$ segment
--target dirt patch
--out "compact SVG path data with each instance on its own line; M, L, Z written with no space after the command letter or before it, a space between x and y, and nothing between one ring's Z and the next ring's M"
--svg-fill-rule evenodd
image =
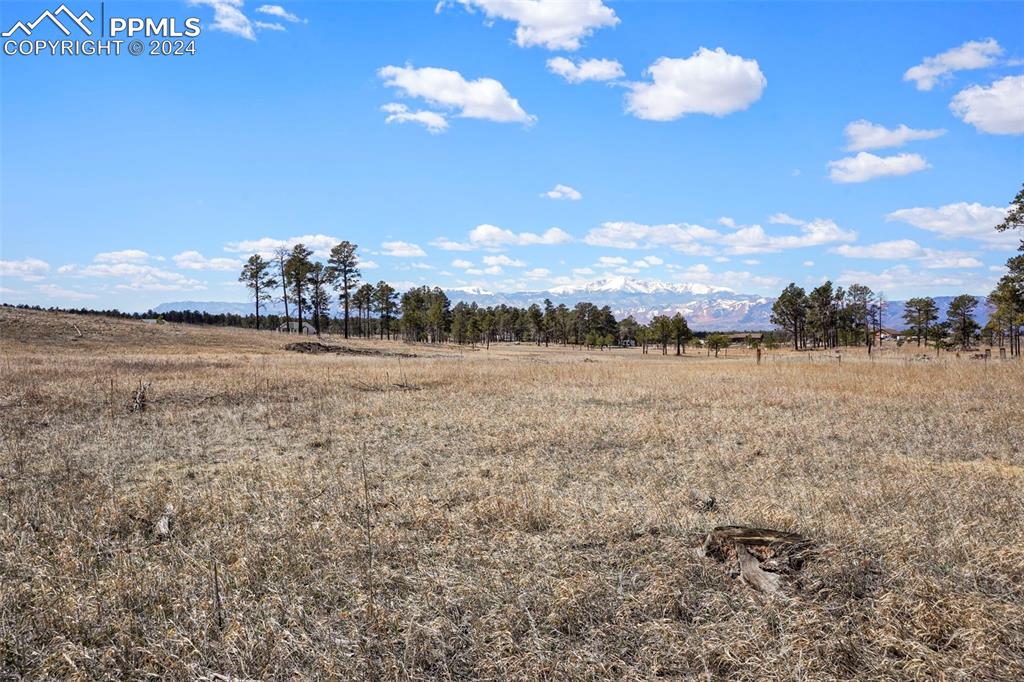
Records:
M295 342L286 345L284 349L289 351L310 354L319 354L328 353L344 355L390 357L411 358L420 356L413 353L374 349L367 349L330 345L319 342Z

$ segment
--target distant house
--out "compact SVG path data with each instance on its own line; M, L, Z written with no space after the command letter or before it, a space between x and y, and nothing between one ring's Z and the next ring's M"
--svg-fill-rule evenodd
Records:
M730 335L730 344L741 344L748 345L752 343L760 344L763 340L763 333L742 333L738 334L734 334Z
M280 332L291 333L299 333L299 325L297 321L288 321L279 325L277 330ZM305 335L316 335L315 327L310 323L304 321L302 328L302 333Z
M899 342L909 337L909 335L905 332L889 328L883 328L880 330L875 332L874 334L876 341L881 340L881 341L890 340Z

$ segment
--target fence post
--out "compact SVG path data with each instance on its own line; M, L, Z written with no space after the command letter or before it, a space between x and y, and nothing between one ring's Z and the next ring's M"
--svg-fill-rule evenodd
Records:
M761 362L762 351L760 347L756 347L756 364L760 366Z

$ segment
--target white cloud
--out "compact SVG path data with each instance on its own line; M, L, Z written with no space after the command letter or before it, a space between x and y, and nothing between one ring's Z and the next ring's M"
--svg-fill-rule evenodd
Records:
M242 10L244 0L190 0L190 4L210 6L214 12L214 19L212 23L204 24L203 28L223 31L250 40L256 40L254 27L252 23Z
M885 157L881 157L865 152L861 152L854 156L828 162L830 180L836 183L858 183L881 177L892 176L901 176L927 169L931 167L924 158L917 154L903 153Z
M961 202L942 206L938 208L917 207L896 210L886 215L886 221L899 221L907 223L915 227L935 233L946 239L963 238L978 240L994 248L1013 248L1018 242L1018 236L1009 231L1005 232L997 232L994 228L1005 219L1009 209L975 203Z
M576 201L582 199L582 194L577 190L570 186L562 184L556 184L553 189L541 194L541 196L553 199L566 199Z
M362 270L368 270L377 269L380 267L378 263L372 260L366 260L358 259L358 267Z
M702 47L687 59L662 57L655 61L645 72L653 81L627 84L631 91L626 95L626 110L641 119L660 121L675 120L687 114L699 113L721 116L745 109L760 98L767 82L756 61L729 54L721 48L712 51Z
M1024 75L1006 77L993 83L987 87L975 85L965 89L956 94L950 104L951 111L965 122L974 126L979 131L992 134L1018 135L1024 133Z
M725 227L731 228L735 228L737 224L733 218L726 216L724 216L719 218L717 222L721 225Z
M282 239L267 237L254 240L246 240L238 242L229 242L224 248L227 252L250 254L258 254L266 258L271 257L276 249L282 247L291 248L300 243L311 249L315 257L326 258L332 248L341 241L336 237L320 234L314 235L305 235Z
M50 283L36 285L36 290L49 298L55 299L76 301L93 299L97 298L97 295L66 288Z
M772 276L762 276L744 271L726 271L717 273L712 271L707 265L700 263L685 268L673 267L673 279L680 282L697 282L736 291L773 291L781 285L781 280Z
M994 283L991 279L970 272L966 273L951 272L940 275L928 270L915 270L906 265L900 264L878 272L854 270L842 272L836 279L837 283L847 286L855 282L867 285L877 292L885 292L891 297L902 297L923 294L927 295L943 290L948 291L984 294L989 291Z
M550 72L560 76L570 83L580 83L586 81L608 81L624 77L624 71L622 66L618 61L606 59L591 59L576 61L563 57L555 57L547 61L547 67Z
M174 255L172 259L179 268L193 270L238 271L242 265L237 260L229 258L207 258L197 251L191 250Z
M965 253L953 251L942 251L923 247L913 240L902 239L855 246L843 245L831 250L833 253L852 258L887 260L899 260L906 259L919 261L926 269L975 268L984 265L979 260Z
M13 277L31 281L40 279L44 275L51 270L49 264L41 259L31 257L18 260L0 260L0 276L5 277Z
M58 273L75 277L100 277L127 280L115 286L119 289L149 291L201 290L206 288L203 282L187 277L177 272L163 270L152 266L133 263L96 263L85 266L71 265L60 266Z
M622 266L615 269L615 272L621 274L636 274L642 271L634 267Z
M969 41L938 55L925 58L922 63L907 70L903 77L903 81L914 81L918 90L930 91L940 79L948 78L954 71L978 69L993 65L1003 50L996 40L989 38L983 41Z
M416 68L409 66L385 66L377 71L386 86L396 88L407 97L424 99L433 106L455 110L457 117L483 119L498 122L516 122L530 124L536 119L524 111L517 100L510 95L498 80L483 77L469 82L457 71L434 67Z
M815 263L815 262L811 260L807 260L802 263L806 267L814 267Z
M745 259L744 258L743 263L749 265L759 265L761 261L757 259Z
M769 217L768 222L771 224L781 224L798 226L804 224L805 221L793 217L785 213L776 213Z
M889 259L902 259L915 258L921 256L924 250L916 241L908 239L879 242L868 245L842 245L833 249L831 252L852 258Z
M944 129L920 130L911 128L902 123L896 129L890 129L863 119L849 123L845 128L844 132L848 143L846 149L850 151L859 151L892 147L899 147L911 141L933 139L944 135L948 132Z
M857 233L841 229L833 220L819 219L809 222L799 221L800 235L769 235L760 225L740 226L733 230L724 233L701 226L687 223L655 225L647 225L630 222L607 222L589 232L584 239L585 243L595 246L629 249L668 247L685 254L713 256L719 253L718 247L724 248L725 253L737 255L778 252L787 249L810 247L836 242L853 241Z
M528 279L542 279L546 278L550 276L550 270L543 268L534 268L523 273L523 276Z
M426 110L411 111L406 105L398 103L390 103L382 106L381 110L389 114L385 119L385 123L398 123L413 122L425 126L430 133L435 134L445 131L449 126L448 121L442 113Z
M471 251L476 248L474 245L466 243L457 242L444 237L440 237L431 241L430 245L445 251Z
M949 269L972 268L983 267L984 263L973 257L953 254L945 255L941 252L935 251L921 260L923 266L928 269Z
M474 276L480 276L484 274L500 274L504 272L501 265L491 265L493 266L481 268L475 267L470 267L466 268L466 274L471 274Z
M492 266L506 266L510 267L523 268L527 265L524 261L510 258L503 254L495 256L484 256L482 260L485 265Z
M664 260L656 256L651 255L645 256L642 260L652 266L656 266L664 264Z
M289 12L279 5L273 5L265 4L256 9L257 12L276 17L280 19L294 23L298 23L304 21L294 14Z
M595 274L595 272L592 268L586 267L579 268L574 268L572 271L573 274L579 276L587 276Z
M589 231L583 241L590 245L626 249L669 247L681 252L693 255L705 255L709 250L698 242L718 238L719 232L697 225L688 223L649 225L626 221L604 222L600 227Z
M381 244L381 254L394 257L421 257L426 256L426 253L419 245L402 241L388 241Z
M470 231L469 236L470 243L484 248L499 248L507 246L553 245L571 242L571 236L559 228L551 228L540 235L529 232L518 233L489 224L481 224Z
M461 269L467 269L473 267L473 262L463 259L456 259L451 262L451 264L453 267Z
M803 248L823 245L828 243L853 241L856 237L856 232L844 230L831 220L825 219L818 219L803 223L800 227L801 233L797 235L770 235L759 225L751 225L721 236L717 241L727 247L727 253L738 255L779 252L786 249Z
M609 267L625 265L628 261L626 258L609 256L602 256L598 258L597 266L602 267Z
M620 22L612 9L604 5L600 0L455 0L469 11L480 9L489 20L500 19L516 22L515 41L521 47L542 46L551 50L566 50L573 51L579 48L582 39L591 36L596 29L615 26ZM439 12L447 3L443 0L436 5Z
M150 257L146 251L135 249L128 249L124 250L98 253L94 258L94 262L101 263L144 263L148 261Z
M243 10L244 6L244 0L188 0L190 5L196 5L207 6L213 9L214 15L212 23L204 23L203 27L226 32L246 39L256 41L256 30L286 31L285 26L278 22L268 22L250 19ZM293 23L308 23L308 21L300 18L289 12L279 5L262 5L254 11Z

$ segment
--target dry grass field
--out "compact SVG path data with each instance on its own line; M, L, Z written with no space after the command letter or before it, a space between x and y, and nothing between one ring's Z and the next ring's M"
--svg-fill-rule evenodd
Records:
M749 354L668 356L495 345L488 350L325 339L363 354L306 354L286 351L280 334L164 325L3 309L0 314L0 679L637 679L902 679L1003 680L1024 679L1024 363L955 359L912 361L912 354L844 352L843 361L779 351L757 367ZM709 529L729 523L799 532L813 542L813 553L777 594L763 594L737 578L737 567L696 553ZM144 410L129 409L141 381L148 385ZM158 524L168 504L173 508L166 531Z

